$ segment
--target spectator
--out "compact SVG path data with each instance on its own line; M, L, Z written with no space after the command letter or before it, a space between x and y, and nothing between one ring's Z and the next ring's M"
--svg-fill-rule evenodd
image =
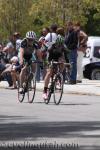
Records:
M7 60L5 52L3 52L3 47L1 44L0 51L0 81L5 80L7 80L10 88L11 85L12 87L12 83L11 74L9 72L5 73L4 73L7 68L9 68L10 65L8 59Z
M9 60L14 56L15 56L16 51L15 50L15 42L13 36L14 35L10 36L9 41L5 47L3 48L3 52L5 52L8 60Z
M15 83L18 81L19 75L19 71L18 73L17 69L19 66L18 57L14 56L13 58L12 56L11 63L11 73L13 84L12 89L16 89L17 88L17 84Z
M19 55L18 54L21 44L22 40L21 39L20 33L19 32L15 32L13 35L13 40L15 41L15 45L16 51L15 55Z
M44 27L46 28L43 28L41 35L40 39L39 37L39 42L41 50L42 57L43 61L43 69L41 70L39 65L38 64L37 73L37 80L40 80L40 74L43 80L46 74L47 64L47 51L46 50L42 50L42 47L44 43L46 35L50 32L50 31L48 27Z
M12 73L12 67L11 69L12 65L11 63L12 63L11 59L16 56L18 55L18 53L20 46L21 43L20 34L19 32L15 32L9 39L10 40L7 44L3 49L3 54L5 54L7 58L6 61L4 60L5 61L4 64L0 64L0 67L1 65L3 69L1 73L1 78L0 76L1 80L5 80L5 78L8 82L10 87L12 87L14 83L14 87L16 87L15 85L14 78L13 74L16 72L13 71ZM13 80L12 78L13 76Z
M81 28L79 21L78 23L76 23L74 27L75 29L78 33L78 39L79 37L78 41L78 45L77 54L78 55L77 60L77 83L81 83L82 82L83 74L82 62L85 51L87 47L87 44L86 43L88 38L87 34L83 31L82 32Z
M78 39L78 35L77 31L74 30L73 23L72 22L68 22L67 25L67 31L65 37L65 43L69 51L69 61L71 64L72 65L70 77L70 82L68 83L72 84L76 84L77 70L77 53Z
M41 38L40 36L39 41L40 47L42 47L43 42L44 44L45 37L50 31L48 27L44 27L46 28L43 28L41 35Z

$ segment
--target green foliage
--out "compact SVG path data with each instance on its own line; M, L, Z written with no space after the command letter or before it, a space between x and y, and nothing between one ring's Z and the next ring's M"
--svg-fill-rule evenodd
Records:
M76 21L80 21L81 23L85 28L87 32L88 33L94 35L100 35L100 26L99 28L100 20L100 0L53 0L0 0L0 40L5 39L11 34L16 31L22 32L21 33L23 37L27 31L30 30L34 30L38 34L41 32L42 28L46 26L50 26L53 23L57 23L61 26L64 26L66 22L70 20L76 22Z
M28 0L7 0L3 1L5 0L0 0L0 27L2 32L0 32L0 36L1 34L2 38L6 38L6 35L9 35L16 31L18 31L24 34L28 28L30 28L32 25L31 21L31 17L29 15L29 11L31 7L32 3L33 4L31 0L30 1Z

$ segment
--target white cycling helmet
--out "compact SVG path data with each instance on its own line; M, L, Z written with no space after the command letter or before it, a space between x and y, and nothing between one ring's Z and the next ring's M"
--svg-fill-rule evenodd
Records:
M26 34L26 38L31 39L36 39L36 33L33 31L28 31Z

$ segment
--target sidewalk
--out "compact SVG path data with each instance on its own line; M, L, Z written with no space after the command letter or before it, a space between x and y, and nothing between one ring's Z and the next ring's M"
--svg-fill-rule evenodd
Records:
M75 85L70 85L64 84L64 93L70 94L74 94L87 95L93 95L100 96L100 81L96 80L92 80L84 79L83 78L82 83L79 83ZM43 83L45 82L42 81L38 83L37 84L37 90L43 91L43 88L44 84ZM8 83L5 81L1 81L0 84L0 88L7 88L8 87Z

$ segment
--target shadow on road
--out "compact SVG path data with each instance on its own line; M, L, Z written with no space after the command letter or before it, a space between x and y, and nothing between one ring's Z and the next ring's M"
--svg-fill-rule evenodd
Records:
M99 133L96 131L100 131L100 122L39 122L31 123L27 122L21 123L13 123L14 122L13 119L15 120L17 119L22 120L20 119L25 119L25 117L17 116L0 116L0 141L10 141L19 140L30 139L30 138L35 141L39 138L72 138L76 137L83 138L100 138L100 134L96 134ZM12 123L2 123L2 121L7 120L12 120ZM88 133L92 132L91 131L96 133L91 135L88 134ZM96 150L97 150L98 146L96 149L96 147L92 150ZM88 149L89 150L91 150L93 149L91 148L89 149L89 146ZM87 134L83 134L85 133L83 132L87 132ZM86 147L82 147L83 150ZM100 150L100 147L99 148Z
M100 135L84 135L83 132L86 131L95 131L100 130L100 122L39 122L31 123L27 122L21 123L13 123L15 119L19 120L26 119L26 117L16 116L0 116L0 140L8 140L20 138L31 137L35 138L44 137L68 137L66 136L71 137L75 136L80 137L93 137L100 138ZM12 123L6 123L2 123L2 121L4 122L4 120L12 120Z
M100 134L97 134L100 129L100 122L95 122L97 121L91 122L39 122L31 123L27 122L21 123L13 123L16 119L19 120L26 119L26 117L18 116L0 116L0 141L16 140L20 139L31 138L35 140L37 140L37 138L42 138L40 137L49 138L70 138L74 137L87 138L100 138ZM12 123L1 123L8 120L12 120ZM95 132L96 130L96 133L91 135L92 134L87 134L90 133L92 132L90 131ZM86 134L83 133L86 132L88 133Z

